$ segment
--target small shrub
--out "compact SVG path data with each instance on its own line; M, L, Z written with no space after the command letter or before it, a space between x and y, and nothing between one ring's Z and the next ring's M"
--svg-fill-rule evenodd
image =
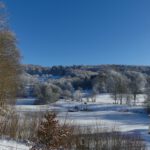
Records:
M54 113L49 113L45 115L43 120L40 124L37 133L37 139L33 142L35 143L31 149L34 150L36 149L37 150L41 148L44 150L55 149L57 149L63 147L67 147L69 138L72 136L72 128L66 125L67 124L62 125L61 126L56 118L56 114Z

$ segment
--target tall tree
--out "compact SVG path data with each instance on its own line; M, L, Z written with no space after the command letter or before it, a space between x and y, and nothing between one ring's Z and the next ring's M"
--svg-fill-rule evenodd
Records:
M111 93L113 98L114 98L116 104L117 102L118 98L119 100L121 105L123 103L123 99L128 92L128 82L129 82L127 78L123 75L120 73L113 70L112 69L109 73L109 77L107 81L108 87L109 92Z
M6 16L5 14L4 6L1 2L0 5L0 107L2 107L9 103L13 104L16 97L17 92L20 82L19 78L21 70L20 59L20 55L19 51L17 47L15 35L11 32L8 26L7 22L7 18L3 17Z
M132 71L128 71L127 74L129 76L130 80L129 88L130 88L131 93L133 96L134 101L134 105L136 105L137 94L138 94L144 91L146 83L146 79L144 75L145 74L139 73L141 72Z

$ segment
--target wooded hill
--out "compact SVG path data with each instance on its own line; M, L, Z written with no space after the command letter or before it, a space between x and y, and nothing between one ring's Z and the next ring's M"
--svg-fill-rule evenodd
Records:
M111 93L114 97L114 99L123 99L124 96L129 97L132 95L134 100L136 99L136 95L142 93L146 93L150 86L150 66L140 66L118 65L104 65L86 66L82 65L78 66L62 66L44 67L36 65L24 65L23 68L24 72L22 76L23 86L21 91L20 96L33 96L45 101L50 101L50 102L58 100L60 98L64 98L66 99L71 98L80 99L82 93L86 91L89 95L93 96L100 93Z

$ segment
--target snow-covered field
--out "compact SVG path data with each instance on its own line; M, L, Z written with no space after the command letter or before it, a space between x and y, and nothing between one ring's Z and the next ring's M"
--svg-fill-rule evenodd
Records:
M113 104L114 101L112 99L109 94L101 94L103 95L98 95L96 98L96 102L92 102L84 103L85 99L84 98L83 102L78 102L61 100L48 106L45 105L37 106L27 104L27 105L23 103L16 106L18 112L27 112L48 111L46 110L53 111L51 110L59 112L58 113L58 119L61 121L67 120L70 123L81 126L86 126L90 127L94 130L94 127L100 126L104 128L114 128L120 130L118 131L126 132L130 132L138 134L140 134L150 148L150 136L148 133L148 129L150 122L150 118L145 112L143 108L142 104L144 100L144 95L138 95L137 99L138 105L136 106L132 106ZM0 144L4 142L0 141ZM8 143L11 145L11 142ZM0 150L2 149L0 146ZM87 111L84 110L87 109Z
M8 140L0 140L0 150L29 150L29 147L24 145L25 144L18 143L14 141L9 140L11 141Z

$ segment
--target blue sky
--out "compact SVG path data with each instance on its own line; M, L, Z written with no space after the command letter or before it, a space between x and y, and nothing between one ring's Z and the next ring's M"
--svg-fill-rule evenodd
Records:
M23 58L23 63L28 64L35 64L47 66L58 65L89 64L93 65L102 64L119 64L142 65L150 65L150 0L3 0L6 4L9 14L11 28L16 33L18 40L18 45L21 50Z

